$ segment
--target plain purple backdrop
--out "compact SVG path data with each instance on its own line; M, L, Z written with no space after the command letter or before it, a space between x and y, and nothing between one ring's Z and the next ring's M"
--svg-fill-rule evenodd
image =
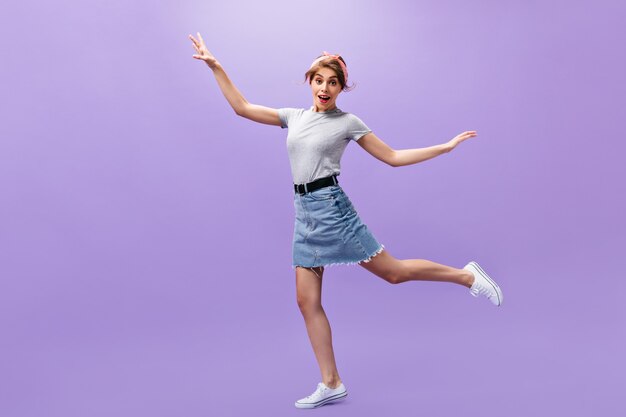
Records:
M290 266L294 208L284 130L239 119L224 100L207 65L194 59L189 35L199 31L248 101L274 107L310 107L311 94L301 77L322 49L343 54L357 89L339 97L339 108L356 114L396 150L441 144L464 130L477 130L478 136L439 158L408 167L389 168L352 143L342 159L341 184L374 234L398 258L424 258L458 267L473 259L481 263L502 286L506 301L500 309L452 284L413 282L392 286L358 266L327 267L322 298L330 320L340 374L350 393L346 401L314 411L320 415L363 416L597 416L624 416L626 325L624 255L626 244L623 125L626 108L625 5L619 1L229 1L9 1L1 5L0 124L0 413L3 417L42 416L297 416L293 401L311 393L321 378L296 301L294 273Z

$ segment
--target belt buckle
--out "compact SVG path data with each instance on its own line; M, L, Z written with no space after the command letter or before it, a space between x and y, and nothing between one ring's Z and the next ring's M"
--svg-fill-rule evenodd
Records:
M306 184L296 184L296 192L301 195L306 193Z

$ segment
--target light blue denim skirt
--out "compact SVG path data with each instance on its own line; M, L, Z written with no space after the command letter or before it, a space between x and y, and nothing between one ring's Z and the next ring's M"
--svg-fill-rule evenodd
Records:
M292 269L301 266L306 268L343 264L355 264L368 261L384 249L360 218L348 197L339 185L332 185L302 195L294 192L295 220L293 239L293 256Z

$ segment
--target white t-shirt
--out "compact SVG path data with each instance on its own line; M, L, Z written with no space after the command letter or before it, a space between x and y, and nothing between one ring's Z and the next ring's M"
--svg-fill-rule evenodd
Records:
M289 128L286 142L294 184L301 184L311 182L319 178L340 174L340 160L347 145L352 140L356 141L371 131L357 116L344 112L337 108L326 112L315 112L310 109L280 108L278 111L282 128Z

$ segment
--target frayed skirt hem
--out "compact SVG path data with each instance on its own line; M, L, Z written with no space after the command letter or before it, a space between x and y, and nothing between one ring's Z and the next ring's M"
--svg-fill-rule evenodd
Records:
M362 260L353 262L336 262L327 264L307 266L301 265L292 265L292 269L296 269L297 267L310 268L315 268L331 266L348 265L356 265L362 263L367 263L371 261L373 257L374 257L383 251L385 248L383 244L381 244L379 249L375 253L368 257Z

